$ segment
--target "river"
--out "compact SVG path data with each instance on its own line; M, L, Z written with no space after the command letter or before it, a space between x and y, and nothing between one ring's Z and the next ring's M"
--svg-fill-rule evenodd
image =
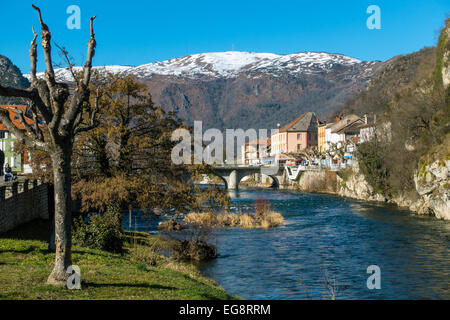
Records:
M442 221L429 217L422 217L395 207L361 202L330 195L301 193L294 191L281 191L265 189L242 189L236 192L230 192L234 212L251 210L255 200L263 198L270 201L272 209L281 213L286 221L284 226L267 230L258 229L246 230L238 228L216 230L215 239L220 255L217 259L199 266L204 275L213 279L226 290L245 299L330 299L333 295L338 299L450 299L450 222ZM381 273L381 289L369 290L366 283L369 276L367 268L373 265L379 266ZM141 221L142 227L149 228L149 224Z

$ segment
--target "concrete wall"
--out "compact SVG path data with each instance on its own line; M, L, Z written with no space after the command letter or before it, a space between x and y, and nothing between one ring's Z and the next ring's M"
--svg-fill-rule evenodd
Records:
M22 224L38 218L49 219L48 184L41 184L36 181L31 182L27 180L26 181L9 183L0 185L0 233L8 231Z

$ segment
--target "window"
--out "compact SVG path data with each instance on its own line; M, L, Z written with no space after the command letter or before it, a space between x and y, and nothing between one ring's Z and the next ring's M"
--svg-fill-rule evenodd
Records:
M302 149L301 144L298 144L297 147L297 151L301 151Z
M6 131L0 131L0 139L6 139L7 138L6 133Z
M297 134L297 140L301 140L301 134Z

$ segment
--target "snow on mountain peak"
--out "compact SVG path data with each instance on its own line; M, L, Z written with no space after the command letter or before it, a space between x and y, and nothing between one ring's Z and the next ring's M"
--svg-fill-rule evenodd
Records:
M339 54L332 54L320 52L305 52L286 55L281 55L270 53L257 53L249 52L230 51L226 52L216 52L196 54L189 55L160 62L155 62L134 67L122 66L116 66L94 67L97 69L103 69L108 72L128 74L133 74L140 78L149 78L155 75L178 76L182 76L192 78L199 77L234 77L242 74L246 74L255 76L259 73L267 73L275 76L285 73L313 73L329 70L336 65L345 65L349 66L361 63L359 60ZM73 81L72 77L67 68L64 68L55 70L57 78L62 81ZM81 71L81 67L75 67L75 71Z

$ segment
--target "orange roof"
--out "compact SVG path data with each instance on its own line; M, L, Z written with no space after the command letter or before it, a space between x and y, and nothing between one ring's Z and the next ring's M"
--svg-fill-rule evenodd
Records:
M14 106L10 105L0 105L0 108L9 111L9 116L14 126L21 130L25 130L24 126L20 123L19 117L16 111L16 109L17 109L21 110L25 115L25 112L27 108L27 106L21 105ZM24 120L25 118L26 123L31 125L35 123L34 122L33 120L24 115ZM8 130L4 125L0 122L0 130Z

